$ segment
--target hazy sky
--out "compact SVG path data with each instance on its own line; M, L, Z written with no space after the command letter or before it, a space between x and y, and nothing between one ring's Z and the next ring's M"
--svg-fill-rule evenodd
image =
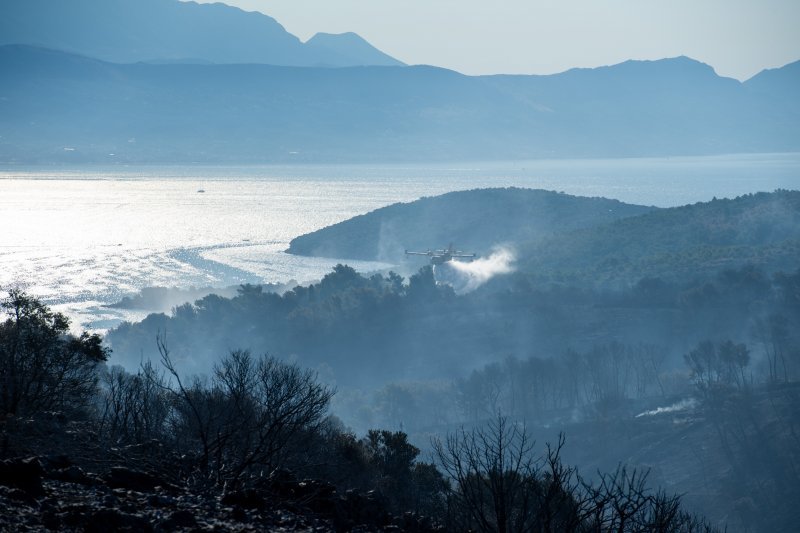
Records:
M437 65L469 74L496 73L553 73L573 67L590 67L616 63L629 59L650 59L686 55L712 65L722 75L745 79L764 68L776 67L800 59L800 0L331 0L224 0L249 11L261 11L277 19L290 32L305 40L318 31L334 33L354 31L382 50L407 63Z

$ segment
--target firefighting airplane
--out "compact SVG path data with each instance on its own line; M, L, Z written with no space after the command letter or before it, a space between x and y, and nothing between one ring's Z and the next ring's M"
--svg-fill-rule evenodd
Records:
M460 250L454 250L452 242L447 249L428 250L423 252L415 252L406 250L404 254L414 256L425 256L430 257L431 263L433 265L439 265L455 259L467 259L472 260L478 256L475 254L467 254Z

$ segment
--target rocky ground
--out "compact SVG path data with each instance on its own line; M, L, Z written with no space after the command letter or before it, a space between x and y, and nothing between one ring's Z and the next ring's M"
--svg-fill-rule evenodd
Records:
M157 475L123 466L112 466L102 473L89 472L76 465L67 456L35 456L0 461L0 531L42 531L46 530L95 532L118 531L141 532L204 531L429 531L437 529L429 522L410 514L400 517L391 516L374 494L350 491L340 495L332 485L320 481L295 479L290 472L279 472L260 488L216 493L204 493L175 485Z
M392 516L381 499L374 492L338 491L334 485L321 480L299 479L290 471L281 470L249 484L247 489L232 490L197 481L185 473L193 468L186 458L176 456L157 441L137 445L117 446L102 442L91 423L71 421L56 413L31 420L9 418L0 421L0 464L0 532L35 531L137 532L200 531L435 531L440 529L428 519L408 513L402 516Z

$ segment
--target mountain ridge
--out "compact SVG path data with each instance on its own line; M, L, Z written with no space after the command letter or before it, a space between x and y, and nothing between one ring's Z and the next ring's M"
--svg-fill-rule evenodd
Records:
M404 63L382 52L374 47L366 40L354 32L348 32L337 34L318 32L304 43L306 47L319 52L324 58L325 53L332 54L334 58L333 64L354 66L358 65L381 66L405 66Z
M735 80L717 77L711 69L683 58L646 63L634 62L602 69L543 76L469 76L432 66L295 67L255 64L115 64L83 56L24 45L0 46L0 70L8 74L0 79L0 162L100 162L104 163L193 162L219 163L406 161L703 155L743 152L784 152L800 150L800 111L791 76L777 76L766 92ZM654 77L651 70L667 72Z
M338 38L332 47L307 46L273 18L259 12L250 12L223 3L203 4L173 0L144 0L136 2L125 0L5 0L0 6L0 44L26 44L56 49L118 63L199 61L214 63L260 63L293 66L353 66L363 64L394 64L398 62L361 39L356 48Z

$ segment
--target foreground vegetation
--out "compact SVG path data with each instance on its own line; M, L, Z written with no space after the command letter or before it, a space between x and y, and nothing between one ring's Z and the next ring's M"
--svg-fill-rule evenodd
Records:
M472 430L463 429L434 442L434 462L419 461L419 451L402 432L372 430L361 439L344 429L327 411L334 391L317 382L313 373L274 358L236 351L218 361L210 378L186 380L176 369L164 338L159 339L161 366L145 364L135 375L105 364L108 354L96 335L69 336L66 319L24 293L12 290L2 304L8 318L0 325L0 405L3 414L2 453L6 458L0 465L0 503L4 508L3 527L17 527L24 515L30 528L93 528L103 521L128 530L165 530L214 523L236 530L244 522L259 527L271 527L279 510L291 509L292 526L349 530L360 523L373 530L395 525L409 530L546 531L710 531L708 524L681 509L679 498L649 489L645 473L623 468L592 483L561 462L562 439L538 456L525 428L502 416ZM102 506L91 499L105 494ZM173 510L169 516L155 509Z

